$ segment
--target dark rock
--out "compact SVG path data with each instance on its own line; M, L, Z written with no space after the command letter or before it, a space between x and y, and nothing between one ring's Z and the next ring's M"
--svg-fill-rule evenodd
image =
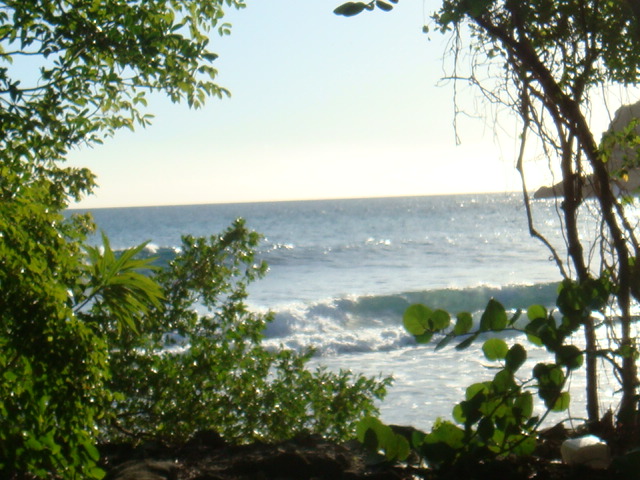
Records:
M193 451L198 451L204 449L220 449L228 446L227 442L223 438L219 433L213 430L204 430L193 435L185 444L181 450L186 453Z
M144 450L126 445L122 448L112 445L101 449L108 474L105 480L406 480L600 480L618 480L624 477L608 470L600 471L566 466L557 460L557 444L570 433L559 425L541 432L542 451L546 451L546 456L524 457L510 456L501 460L471 462L447 471L434 471L420 464L395 464L385 460L374 462L366 461L371 456L358 442L340 445L315 436L306 436L275 444L256 443L249 445L232 446L223 441L215 432L204 432L195 436L184 445L173 448L158 446L154 450L148 445ZM413 437L414 430L395 426L396 431ZM149 457L155 450L157 457Z
M111 470L106 476L104 480L177 480L177 475L179 468L177 464L167 461L139 460L131 460L120 465Z

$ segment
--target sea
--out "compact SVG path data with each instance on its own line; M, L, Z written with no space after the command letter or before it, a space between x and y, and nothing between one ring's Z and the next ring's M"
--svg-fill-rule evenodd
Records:
M266 331L266 344L299 350L311 346L316 353L309 366L351 371L372 376L393 376L394 382L380 407L382 421L427 429L439 418L450 419L453 406L464 398L466 386L493 377L496 365L483 357L480 342L461 352L452 346L436 351L433 345L419 345L404 330L401 319L407 306L418 303L456 313L468 310L477 319L491 297L502 303L511 313L537 303L553 309L560 275L549 249L530 235L522 195L515 193L358 199L91 209L98 228L108 234L113 248L123 249L149 241L147 249L160 256L170 257L180 246L182 235L208 236L222 232L237 218L244 218L248 226L263 236L257 256L269 263L268 275L250 286L248 302L251 310L275 312L275 318ZM531 213L537 229L564 255L558 203L552 200L533 200ZM584 416L584 370L578 370L568 382L573 400L570 411L548 417L548 423ZM520 343L528 349L529 361L521 370L524 379L535 362L553 360L545 350L529 344L523 335L503 334L509 344ZM602 409L618 404L613 381L602 387Z

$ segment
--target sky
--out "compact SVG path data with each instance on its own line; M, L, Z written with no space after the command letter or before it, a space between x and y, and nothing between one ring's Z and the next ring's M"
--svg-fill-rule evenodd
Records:
M70 165L88 167L97 174L97 191L74 206L84 208L219 203L516 191L521 187L514 167L517 123L493 127L490 113L477 103L477 92L462 88L458 96L459 105L472 115L458 117L458 143L453 125L453 86L441 80L446 71L449 38L434 31L427 35L422 32L439 0L403 0L389 13L377 11L346 19L331 13L342 0L248 0L246 9L227 12L225 19L233 25L230 37L212 36L211 49L220 55L214 64L219 72L218 83L232 91L230 99L211 98L202 110L190 110L187 105L175 105L161 95L152 96L148 110L156 116L152 126L132 132L121 131L102 145L72 151ZM532 182L544 184L543 173Z

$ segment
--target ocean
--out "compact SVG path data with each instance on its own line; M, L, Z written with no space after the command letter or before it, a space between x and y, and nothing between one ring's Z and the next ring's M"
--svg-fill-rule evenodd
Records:
M99 228L109 236L113 247L120 250L149 240L149 248L158 255L170 257L179 245L181 235L210 235L222 232L237 217L245 218L247 225L264 236L258 255L270 265L268 275L251 286L248 303L253 310L275 312L275 319L266 332L266 343L297 349L310 346L317 351L312 363L336 370L346 369L371 375L392 375L395 381L381 407L382 421L428 429L438 417L450 419L452 407L463 398L466 386L494 375L477 344L460 353L451 347L435 352L432 345L417 345L402 327L402 314L409 305L418 302L455 313L460 311L481 312L490 298L497 298L509 311L540 303L552 309L560 275L545 246L530 236L521 194L464 195L232 204L95 209L91 211ZM563 245L555 200L536 200L532 206L537 228L559 247ZM570 416L583 416L583 383L580 370L571 381L571 393L574 400ZM543 350L529 346L525 338L510 336L507 343L521 342L529 351L531 362L551 357ZM603 408L615 403L613 388L604 387ZM567 417L566 413L549 418L549 422Z

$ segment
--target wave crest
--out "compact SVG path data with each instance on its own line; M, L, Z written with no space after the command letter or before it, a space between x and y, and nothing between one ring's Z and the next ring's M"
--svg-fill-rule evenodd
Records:
M501 287L490 287L484 286L462 289L445 289L403 293L392 295L379 295L337 298L314 303L283 306L274 310L274 320L268 326L265 332L268 341L295 349L314 348L319 355L326 355L396 350L414 344L413 338L403 330L402 317L406 308L415 303L423 303L432 308L444 309L454 315L462 311L469 312L478 319L490 298L494 298L501 302L507 310L525 309L532 304L541 304L548 308L552 308L556 299L557 283L547 283L534 285L516 285Z

